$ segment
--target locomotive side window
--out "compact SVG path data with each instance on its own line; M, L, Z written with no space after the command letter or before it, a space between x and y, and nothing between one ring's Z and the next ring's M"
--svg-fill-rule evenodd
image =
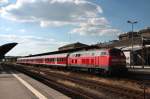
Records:
M77 63L77 59L75 59L75 63Z
M80 54L76 54L76 57L80 57L82 55Z

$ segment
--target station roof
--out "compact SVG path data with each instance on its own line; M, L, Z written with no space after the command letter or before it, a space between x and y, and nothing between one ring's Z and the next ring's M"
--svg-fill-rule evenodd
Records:
M75 42L77 43L68 44L58 48L60 52L61 51L64 50L74 49L86 47L90 46L79 42Z
M65 53L69 53L77 51L84 50L96 49L101 48L95 45L91 45L93 46L82 47L73 49L69 49L65 50L57 51L50 52L38 54L26 56L24 57L31 57L36 56L47 55L56 54Z
M0 47L0 57L1 59L4 58L5 54L10 51L13 47L14 47L19 43L9 43L5 44L1 46Z

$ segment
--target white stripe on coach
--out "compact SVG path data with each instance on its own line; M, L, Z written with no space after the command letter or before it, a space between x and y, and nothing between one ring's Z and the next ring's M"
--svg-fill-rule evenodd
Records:
M46 99L48 98L43 95L37 90L31 86L31 85L21 78L16 74L11 74L16 78L26 87L34 94L40 99Z

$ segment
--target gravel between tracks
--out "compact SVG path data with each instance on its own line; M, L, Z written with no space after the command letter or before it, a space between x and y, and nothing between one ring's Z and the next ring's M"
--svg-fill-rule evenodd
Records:
M123 87L139 91L142 93L143 90L141 89L141 85L138 84L140 83L134 80L131 80L123 78L115 78L117 77L110 78L106 77L108 78L101 76L88 74L84 73L80 73L65 71L53 69L42 68L36 68L38 72L39 69L41 70L45 70L55 74L59 74L64 75L70 77L68 76L73 76L75 77L84 79L94 81L101 83L104 83L110 85L116 86ZM59 83L61 83L72 86L76 86L75 85L75 83L68 81L58 80ZM117 99L119 98L120 99L129 99L125 97L122 98L118 97ZM148 86L147 93L149 93L149 89L150 89ZM77 86L80 87L82 90L82 87L78 85L76 85L77 88ZM108 97L107 97L106 99L113 99ZM29 66L28 68L32 69L34 69ZM104 94L102 93L98 93L102 95ZM85 90L89 90L91 89L87 89ZM137 99L139 98L135 98L133 99ZM40 72L43 73L44 75L44 72ZM115 99L117 98L112 98Z

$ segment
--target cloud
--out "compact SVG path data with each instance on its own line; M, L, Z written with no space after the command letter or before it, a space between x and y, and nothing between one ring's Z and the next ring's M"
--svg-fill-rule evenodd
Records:
M2 11L3 11L1 7L2 7L8 4L9 3L8 0L0 0L0 13L2 13Z
M8 2L8 0L0 0L0 5L3 4L9 3Z
M14 4L11 4L6 7L3 7L2 10L1 16L10 20L22 22L33 22L40 23L38 24L42 27L52 26L56 26L73 25L75 28L70 32L72 33L82 35L98 35L98 36L110 34L119 30L112 28L106 18L102 16L103 11L101 7L101 6L96 4L91 1L85 0L16 0L18 1Z
M5 27L5 31L7 31L7 32L12 30L10 29L12 28L7 27L6 29Z
M8 43L9 42L15 42L19 43L14 49L10 51L7 55L25 55L34 54L46 52L57 50L57 48L63 45L68 44L68 42L64 42L58 41L54 39L50 38L39 37L28 35L23 35L25 36L19 35L21 36L15 35L10 35L12 34L6 35L2 34L4 35L0 35L0 41L4 41Z
M12 4L4 8L3 7L3 11L2 16L9 19L17 21L26 22L38 22L42 24L55 23L59 24L68 23L74 23L82 21L81 18L95 17L97 14L98 13L102 13L102 9L98 6L97 5L92 3L85 0L17 0L16 4Z
M22 33L26 33L28 31L26 29L22 28L18 29L14 29L11 27L6 27L2 26L4 27L0 27L0 31L6 32L7 33L11 32L11 34L13 30L13 32Z
M105 35L106 36L110 36L114 34L112 33L114 33L118 34L120 31L120 30L112 28L109 24L109 22L103 17L99 18L92 18L87 21L88 22L82 23L78 26L79 27L73 29L70 33L73 34L79 34L84 36L85 35L90 35L95 36L97 35L101 36Z
M25 33L27 31L24 29L19 29L18 31L22 33Z

